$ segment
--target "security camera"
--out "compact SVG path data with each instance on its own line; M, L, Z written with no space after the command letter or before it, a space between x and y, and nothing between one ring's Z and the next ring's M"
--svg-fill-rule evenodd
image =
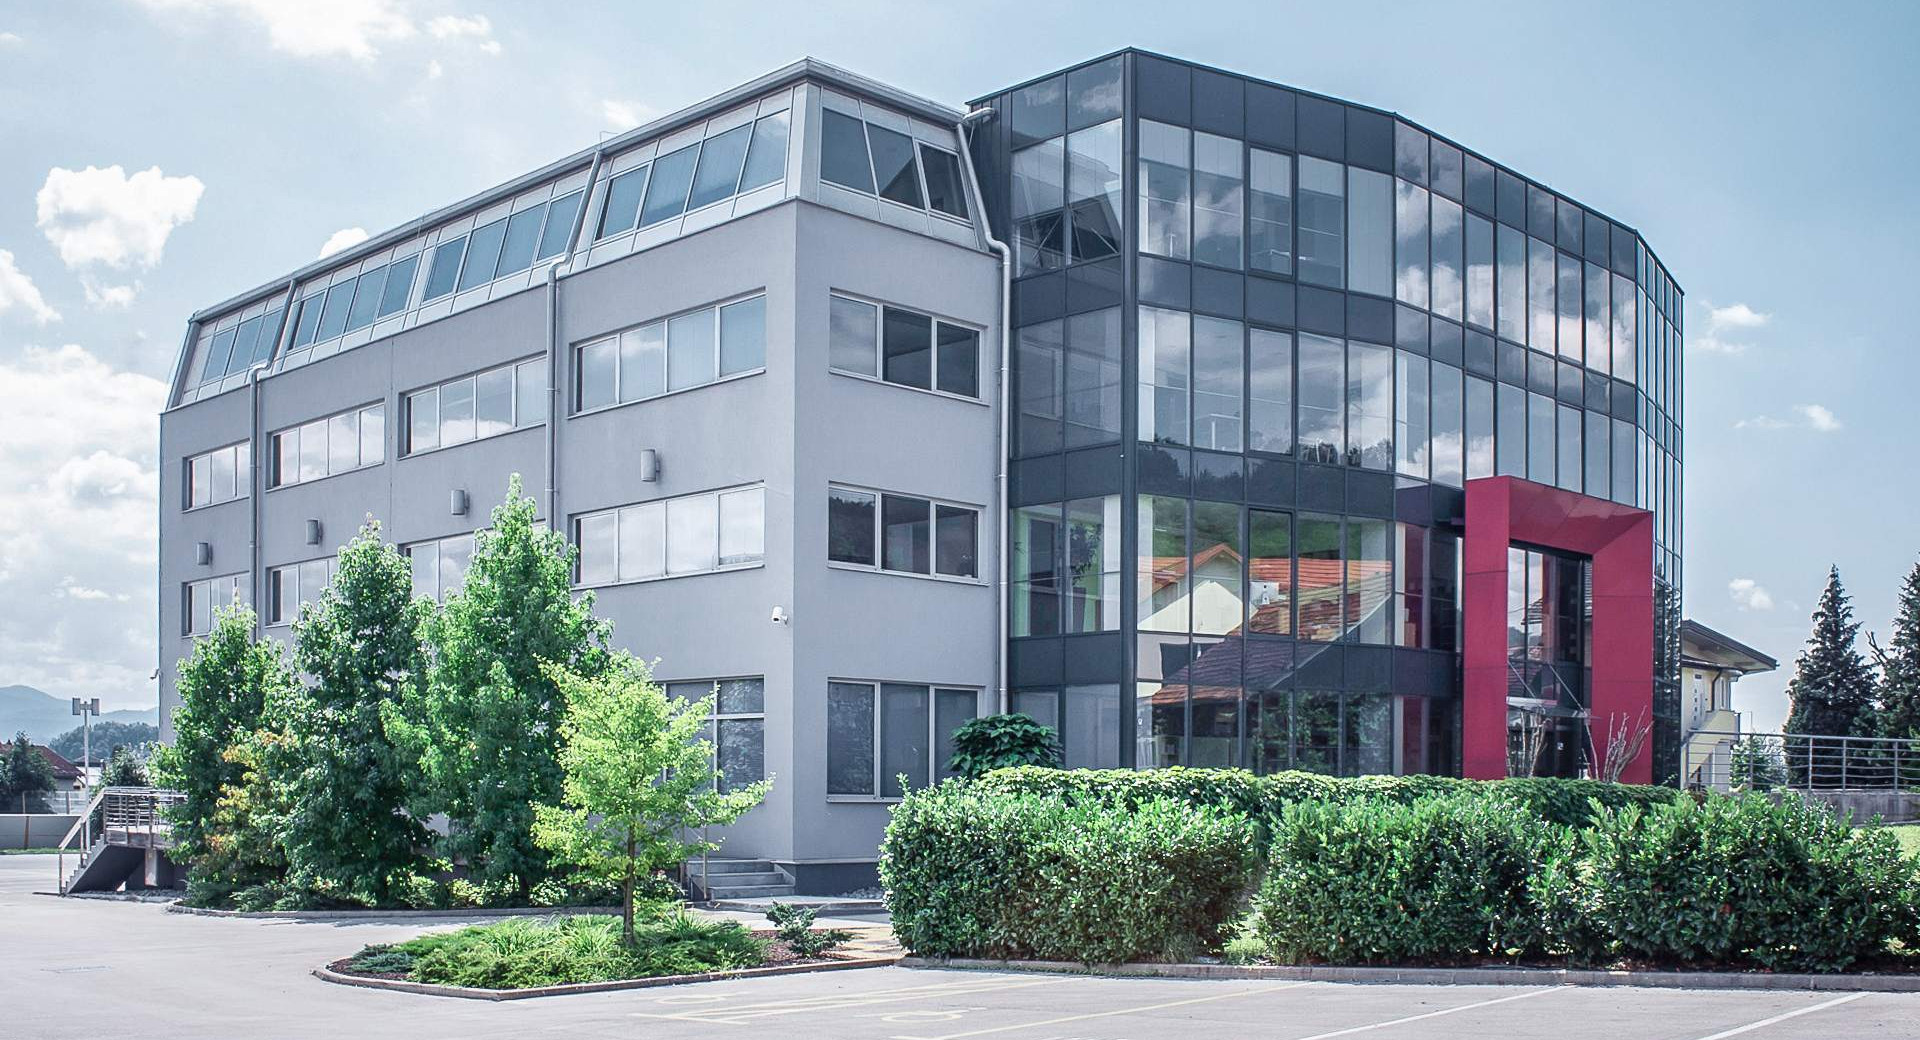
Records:
M771 623L784 625L788 623L789 619L788 615L782 606L775 605L772 609L770 619Z

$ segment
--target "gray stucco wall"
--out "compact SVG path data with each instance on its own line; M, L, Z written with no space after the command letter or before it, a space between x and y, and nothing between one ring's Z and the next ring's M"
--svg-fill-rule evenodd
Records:
M978 688L981 712L994 709L995 549L997 266L991 255L804 201L793 201L561 279L558 313L561 342L570 345L673 313L761 289L766 290L766 371L562 421L558 431L561 527L581 512L764 481L766 559L762 567L596 589L596 611L614 622L616 642L651 660L662 680L761 675L766 679L765 765L775 784L766 804L732 828L725 853L803 864L871 863L886 819L883 803L830 801L825 794L826 685L829 678L893 680ZM545 289L536 288L266 379L259 388L262 433L377 401L387 403L387 462L377 466L264 493L259 500L262 568L330 555L371 515L389 541L405 544L480 528L515 471L538 497L546 477L540 426L398 459L402 395L450 378L544 353L546 339ZM182 458L247 437L248 390L171 410L162 419L160 598L162 725L169 736L176 661L191 649L181 632L182 582L247 570L250 499L182 512ZM842 570L826 561L826 501L831 480L977 505L982 509L980 582L962 582ZM829 291L839 289L981 327L979 404L833 373L827 362ZM643 448L657 449L662 465L658 482L642 483L636 461ZM468 516L449 515L449 491L460 487L472 497ZM802 871L832 885L850 873L823 866ZM305 544L308 518L325 527L321 546ZM193 563L198 540L214 546L210 566ZM561 387L571 386L570 350L562 350ZM768 621L775 605L792 615L789 626Z

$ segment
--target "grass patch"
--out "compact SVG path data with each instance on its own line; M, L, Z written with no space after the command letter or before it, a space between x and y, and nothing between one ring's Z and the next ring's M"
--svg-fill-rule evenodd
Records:
M637 942L631 948L620 943L620 918L604 915L513 918L450 932L429 934L400 944L369 946L342 964L345 970L428 983L490 989L513 989L701 973L759 966L767 957L766 943L736 923L702 921L678 909L637 924Z
M1885 827L1891 833L1900 844L1903 855L1910 859L1920 858L1920 823Z
M52 848L33 848L29 849L0 849L0 855L56 855L64 850ZM66 849L67 854L77 854L78 850L72 849Z

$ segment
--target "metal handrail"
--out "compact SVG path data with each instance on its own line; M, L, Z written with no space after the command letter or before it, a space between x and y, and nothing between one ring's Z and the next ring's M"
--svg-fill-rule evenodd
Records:
M171 844L171 825L164 814L167 808L185 801L185 794L170 789L147 787L105 787L100 789L57 846L58 891L65 895L70 886L64 862L66 851L77 833L83 836L80 865L85 867L99 845L111 844L110 835L117 831L126 836L125 844L157 849ZM101 825L98 835L93 832L91 824L95 810L101 812Z
M1698 785L1720 789L1736 786L1764 786L1801 790L1884 792L1896 795L1920 792L1920 740L1814 734L1695 730L1686 735L1689 743L1703 737L1717 746L1698 767ZM1743 775L1734 775L1734 754L1744 744L1748 759L1742 764Z
M63 895L67 893L68 877L63 865L66 851L77 834L84 834L80 855L82 865L86 862L93 845L91 822L94 810L101 805L111 788L100 788L77 819L56 846L57 874L57 890Z

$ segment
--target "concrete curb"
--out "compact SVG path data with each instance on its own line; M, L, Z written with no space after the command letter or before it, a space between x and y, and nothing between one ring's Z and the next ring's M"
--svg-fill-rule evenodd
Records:
M494 908L438 909L299 910L291 911L241 911L191 907L176 902L167 904L167 912L200 916L243 919L273 919L319 921L344 921L355 920L388 921L412 919L463 919L467 918L604 914L618 914L622 911L617 907Z
M837 900L833 901L796 903L792 904L811 909L824 916L852 913L866 914L887 912L883 900ZM724 899L695 905L712 910L738 912L765 912L772 902L778 902L782 900L738 900Z
M1371 984L1435 985L1492 985L1622 987L1683 989L1920 992L1920 975L1623 971L1505 967L1459 968L1308 966L1200 964L1129 964L1092 966L1066 962L904 956L899 962L902 967L1011 971L1174 978L1337 982Z
M312 974L323 981L342 985L434 996L493 1001L501 1001L672 986L693 983L889 966L898 962L898 956L839 960L821 963L761 967L698 974L508 990L495 990L400 981L343 974L324 967L315 969Z

